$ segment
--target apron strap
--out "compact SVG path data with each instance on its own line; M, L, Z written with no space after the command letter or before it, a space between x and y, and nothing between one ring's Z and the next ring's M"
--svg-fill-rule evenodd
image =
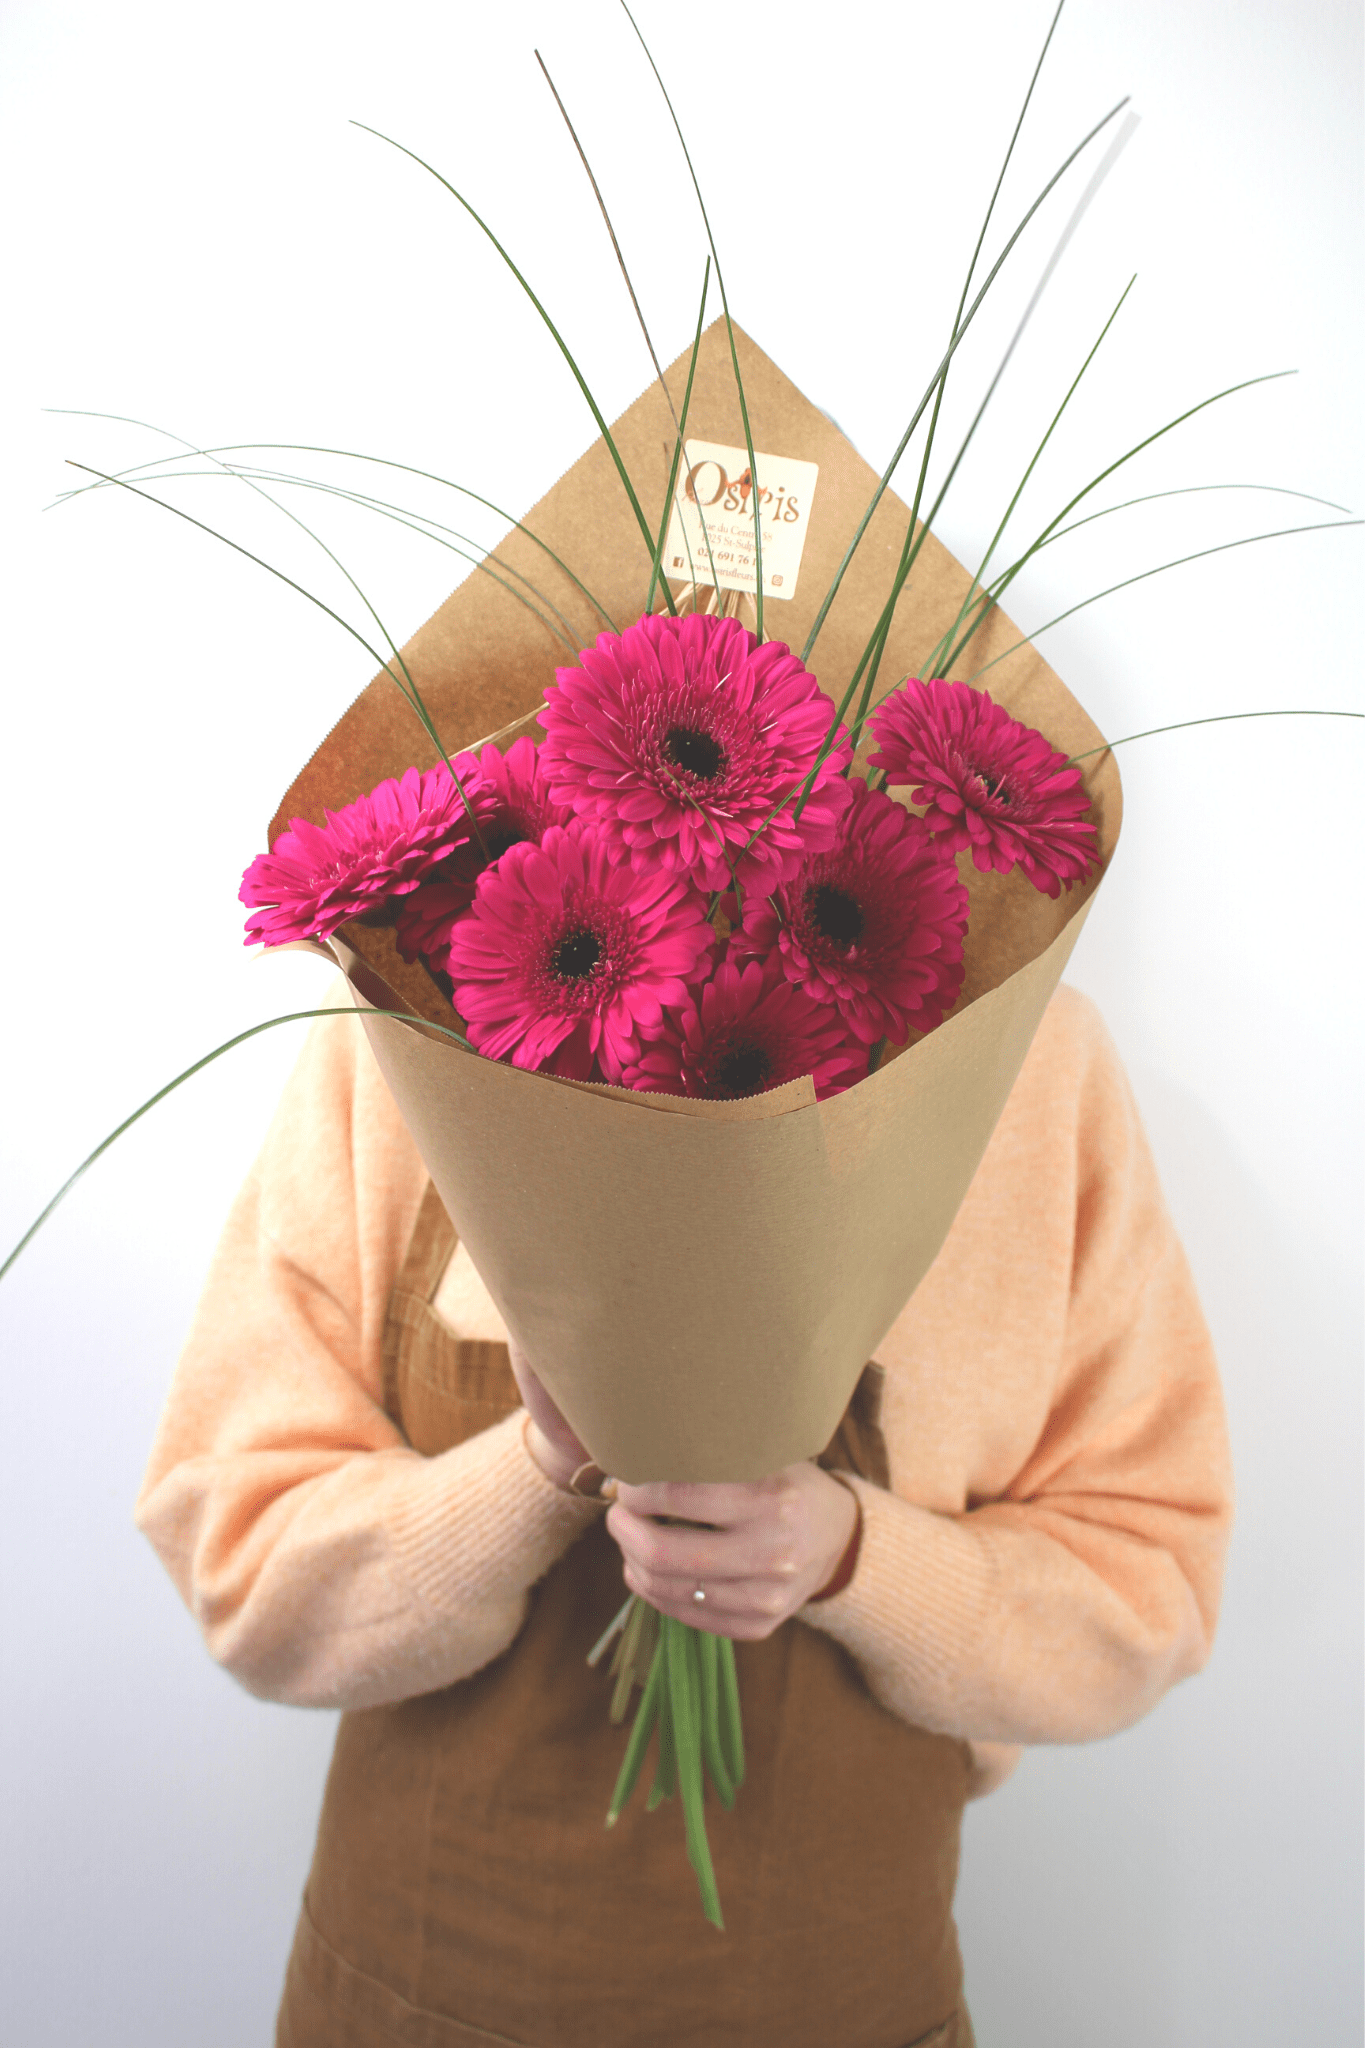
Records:
M383 1335L384 1407L414 1448L431 1457L503 1420L520 1406L520 1396L510 1365L507 1345L502 1342L460 1338L440 1319L432 1304L459 1240L434 1183L428 1181L404 1259L390 1298Z
M428 1181L396 1285L396 1291L430 1302L458 1245L458 1237L433 1180Z
M849 1472L884 1490L890 1490L889 1458L880 1423L880 1415L885 1382L885 1367L871 1360L864 1368L835 1435L816 1461L824 1470Z

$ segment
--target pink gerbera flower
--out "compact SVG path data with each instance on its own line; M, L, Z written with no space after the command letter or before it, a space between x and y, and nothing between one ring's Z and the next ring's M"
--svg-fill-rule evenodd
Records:
M452 765L466 788L479 790L474 802L480 838L469 837L438 865L404 904L397 919L396 940L404 959L444 960L455 919L471 904L478 875L512 845L527 842L538 844L549 825L566 825L573 813L555 801L540 767L540 750L529 736L522 736L504 753L491 741L476 755L469 751L456 756Z
M957 852L970 846L976 868L1005 874L1018 864L1035 887L1054 898L1098 864L1098 842L1080 772L1038 732L1015 720L986 693L961 682L910 680L888 697L870 721L880 748L870 758L892 784L913 784L913 801L926 805L925 823Z
M402 899L395 922L395 938L402 957L411 963L422 957L429 963L442 963L448 951L455 921L468 907L473 895L473 884L445 879L428 879ZM442 863L444 869L454 863Z
M300 939L329 937L346 920L375 911L387 898L408 893L471 832L462 792L444 764L425 773L411 767L400 780L388 780L336 812L325 812L322 827L295 817L267 854L257 857L244 873L239 900L257 912L248 921L246 943L277 945ZM460 777L465 795L477 811L483 787L476 773Z
M549 1067L588 1079L596 1058L606 1079L618 1082L626 1064L639 1058L641 1036L658 1032L665 1004L682 1005L688 984L708 972L713 936L701 897L685 877L616 861L605 838L576 822L568 828L549 827L539 844L515 843L480 878L473 904L454 927L447 964L456 1008L466 1021L471 1041L481 1053L531 1070Z
M913 814L856 778L850 781L853 802L837 846L815 856L770 901L749 897L741 930L732 941L745 956L779 949L786 977L818 1002L834 1005L852 1033L867 1045L883 1037L901 1043L911 1029L926 1031L939 1023L961 988L968 899L952 858Z
M708 890L729 887L733 862L741 885L767 893L814 851L833 845L848 798L844 773L851 758L845 734L822 763L798 822L790 806L774 817L746 852L747 841L780 802L798 788L814 765L831 723L834 708L796 656L782 642L759 643L733 619L695 613L682 618L648 614L622 635L604 633L581 656L582 667L559 669L539 718L547 736L541 753L556 796L636 855L656 858L670 871L687 873Z
M811 1074L819 1100L845 1088L868 1073L868 1046L854 1041L834 1009L811 998L787 979L779 953L741 965L728 958L681 1009L667 1011L661 1031L625 1073L625 1085L642 1090L723 1100L758 1094L805 1074Z

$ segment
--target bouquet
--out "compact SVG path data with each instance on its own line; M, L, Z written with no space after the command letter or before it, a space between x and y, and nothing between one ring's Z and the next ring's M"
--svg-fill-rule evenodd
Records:
M718 320L608 432L653 522L691 573L670 580L639 539L604 436L527 516L490 577L466 581L343 717L291 789L242 883L249 943L324 947L347 973L376 1056L460 1235L512 1333L601 1469L625 1479L755 1479L825 1449L870 1356L944 1240L1118 836L1118 773L1099 733L1038 655L922 527L916 603L886 620L882 668L861 705L858 655L886 602L874 563L904 542L909 512L885 490L817 642L837 703L800 655L849 539L847 506L865 504L878 482L846 441L740 330ZM703 1769L726 1806L743 1772L731 1644L627 1602L617 1620L615 1712L644 1687L608 1819L629 1795L656 1725L655 1801L678 1785L706 1911L720 1922L702 1813ZM760 641L755 603L719 587L725 522L754 524L774 580ZM942 676L956 638L992 669L993 689ZM548 609L580 630L570 663L547 626ZM537 577L538 608L520 602L510 570ZM665 448L670 398L680 411L667 467L645 451ZM741 384L756 451L742 445ZM394 673L423 721L402 714Z

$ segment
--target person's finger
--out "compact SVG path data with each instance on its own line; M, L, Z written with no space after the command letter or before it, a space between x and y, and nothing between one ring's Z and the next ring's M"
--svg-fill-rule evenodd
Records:
M723 1528L735 1527L774 1514L780 1519L795 1515L798 1504L796 1488L786 1474L780 1473L759 1481L738 1483L656 1482L635 1486L620 1482L617 1497L637 1515L671 1518Z
M769 1583L746 1581L703 1583L704 1603L695 1601L696 1583L658 1577L627 1562L623 1573L627 1587L659 1611L679 1621L738 1641L766 1639L795 1609L796 1604Z
M699 1580L723 1581L745 1579L764 1574L784 1579L795 1576L796 1558L781 1542L781 1532L756 1523L725 1529L700 1528L690 1525L668 1525L634 1512L619 1499L608 1512L607 1527L627 1561L659 1582L678 1581L692 1586Z
M509 1343L509 1358L522 1400L533 1421L549 1441L578 1463L586 1461L589 1454L531 1366L525 1355L513 1344Z

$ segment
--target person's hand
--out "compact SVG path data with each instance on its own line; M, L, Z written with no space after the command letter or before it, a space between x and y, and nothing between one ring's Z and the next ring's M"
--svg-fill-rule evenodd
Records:
M569 1491L573 1475L591 1461L591 1455L571 1427L518 1347L509 1340L509 1354L511 1367L529 1417L526 1432L527 1450L548 1479L562 1490Z
M659 1483L634 1487L619 1482L606 1525L623 1553L626 1585L664 1614L736 1640L764 1639L829 1583L845 1554L858 1524L859 1510L854 1492L813 1463L800 1463L761 1481L745 1484ZM656 1517L667 1517L704 1527L663 1525ZM706 1596L700 1603L694 1597L699 1585Z

